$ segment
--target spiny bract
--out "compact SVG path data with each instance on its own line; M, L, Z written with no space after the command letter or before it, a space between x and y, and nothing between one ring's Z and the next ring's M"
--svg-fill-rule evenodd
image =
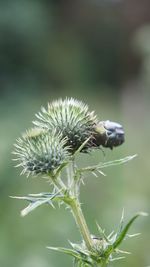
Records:
M94 132L94 128L97 123L96 117L93 112L88 112L88 106L83 103L83 102L75 100L72 98L70 99L66 98L65 100L61 100L55 101L49 104L46 110L43 106L40 111L36 116L39 120L33 122L37 127L51 131L54 129L58 132L61 132L63 137L67 137L68 140L67 143L71 148L73 152L77 150L87 139L91 137L90 141L84 146L84 151L93 145L92 138Z
M23 137L18 139L15 145L15 151L13 152L17 157L18 158L14 159L20 163L16 167L21 166L23 169L22 174L26 173L28 177L31 173L33 175L42 174L46 174L50 173L66 162L69 157L69 148L66 144L67 140L66 138L62 138L61 134L56 133L55 131L51 132L51 133L42 129L37 128L33 128L21 136Z

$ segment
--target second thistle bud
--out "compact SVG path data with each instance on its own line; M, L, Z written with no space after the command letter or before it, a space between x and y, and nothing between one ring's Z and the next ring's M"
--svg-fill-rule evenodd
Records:
M56 132L54 131L50 133L42 129L37 128L33 128L21 136L23 137L18 139L16 144L15 145L15 151L12 153L17 156L16 160L20 163L16 166L21 166L23 169L22 173L26 173L28 177L30 174L34 175L43 174L47 174L53 171L66 161L69 155L69 147L65 146L67 141L66 138L62 138L61 134L56 134Z

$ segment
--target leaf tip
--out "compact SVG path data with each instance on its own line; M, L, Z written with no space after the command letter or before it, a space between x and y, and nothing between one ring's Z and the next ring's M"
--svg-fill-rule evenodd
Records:
M27 214L23 209L20 213L20 215L21 217L25 217Z
M142 216L148 216L150 215L146 212L141 212L143 211L139 212L138 211L137 215Z

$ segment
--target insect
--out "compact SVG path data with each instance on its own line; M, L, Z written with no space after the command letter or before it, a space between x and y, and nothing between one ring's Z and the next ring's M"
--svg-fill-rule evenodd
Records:
M95 138L94 142L96 146L98 146L102 145L103 147L107 147L111 149L114 147L121 145L125 140L125 136L123 128L121 124L107 120L105 121L100 121L95 127Z

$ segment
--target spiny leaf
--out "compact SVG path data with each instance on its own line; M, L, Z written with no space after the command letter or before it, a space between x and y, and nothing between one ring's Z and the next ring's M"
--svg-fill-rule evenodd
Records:
M98 230L100 234L101 236L102 234L102 236L105 240L108 244L109 242L109 240L105 233L105 232L100 226L98 223L96 223Z
M108 240L110 240L114 234L114 231L113 231L107 236Z
M141 233L136 233L134 234L127 234L127 237L131 238L134 237L141 235Z
M134 215L131 219L123 229L121 233L120 234L120 235L117 239L113 245L114 249L118 247L123 240L128 231L130 227L136 219L140 216L146 216L149 214L142 212L137 213L135 216Z
M123 209L120 222L119 227L119 229L117 233L117 235L118 237L121 232L123 228L124 224L124 209Z
M120 257L116 257L109 260L112 262L124 259L126 257L122 256Z
M91 166L83 168L78 169L77 172L81 173L86 172L93 172L97 171L104 176L106 176L106 174L101 171L101 169L112 166L114 166L118 165L123 164L135 158L137 156L136 154L132 156L128 156L122 159L119 159L115 160L102 163L102 162L96 165Z
M81 259L79 253L78 253L74 250L73 249L69 249L60 247L54 247L48 246L47 249L48 249L60 252L67 254L76 258Z
M128 254L128 255L132 253L130 252L118 249L115 251L118 253L124 254Z
M45 200L37 200L36 202L32 203L29 204L26 208L21 211L21 216L24 217L25 216L32 211L43 204L47 203L52 204L50 202L50 198L49 200L47 199L43 199Z
M58 192L52 193L45 193L33 194L29 194L29 196L24 196L20 197L14 196L12 198L24 200L28 201L31 203L28 206L21 211L21 216L25 216L32 211L35 210L35 209L43 204L47 203L51 205L52 207L53 205L52 200L57 197L59 196L60 192L59 190Z
M98 165L100 169L101 168L105 168L110 166L114 166L118 165L123 164L135 158L136 156L137 158L137 154L134 155L125 157L126 158L110 161L109 161L105 163L101 163Z
M49 246L51 247L47 247L48 249L56 251L63 253L64 253L71 256L75 258L75 259L78 264L82 263L84 267L85 265L86 267L85 263L89 265L91 265L91 261L90 260L89 255L84 253L84 249L83 251L74 249L71 249L59 247L53 247Z
M73 243L69 241L70 244L75 251L77 251L77 252L85 257L89 256L89 250L88 252L85 248L84 250L82 244L79 244Z
M140 216L147 216L147 213L141 212L137 213L135 216L134 215L131 219L126 225L121 232L119 236L118 236L113 244L108 246L107 250L105 251L105 255L110 255L111 253L115 251L115 250L121 243L124 239L130 227L136 219Z

